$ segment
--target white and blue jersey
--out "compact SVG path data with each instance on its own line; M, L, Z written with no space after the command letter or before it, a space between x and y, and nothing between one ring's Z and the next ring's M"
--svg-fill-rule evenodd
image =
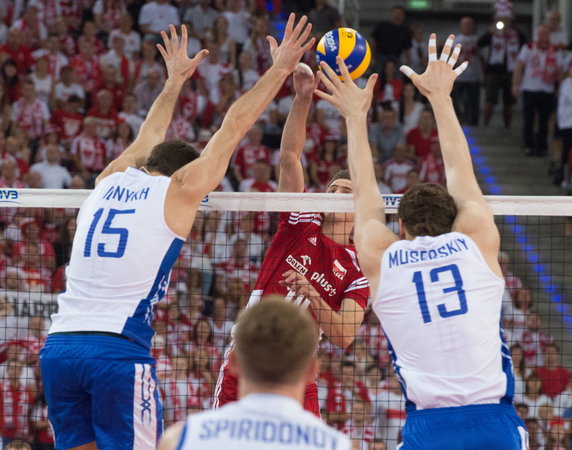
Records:
M411 241L401 240L391 245L384 254L381 266L381 276L373 307L388 338L390 351L406 400L407 411L484 404L512 404L514 384L510 354L502 336L501 323L501 306L505 281L492 272L474 241L464 234L453 232L434 237L420 236Z
M295 448L333 450L351 450L350 438L340 432L328 426L314 415L303 409L302 405L291 398L279 394L251 394L236 402L232 402L218 409L195 414L187 417L177 450L218 450L222 449L245 450L283 450Z
M179 254L184 239L171 231L165 221L164 210L165 198L171 179L164 176L150 176L134 168L129 168L124 172L116 172L108 176L99 183L86 200L80 209L70 262L67 272L67 290L58 296L58 313L53 315L50 334L83 331L105 332L123 335L150 349L153 333L151 325L153 317L153 305L163 298L168 285L171 269Z

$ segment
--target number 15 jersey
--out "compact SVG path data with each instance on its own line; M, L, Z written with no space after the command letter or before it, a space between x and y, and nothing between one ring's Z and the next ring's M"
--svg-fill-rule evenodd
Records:
M168 285L171 269L185 240L170 230L165 221L164 207L166 194L171 181L169 177L148 175L134 168L129 168L124 172L117 172L108 176L99 183L83 204L79 213L70 262L66 272L67 278L66 291L58 296L58 313L53 315L50 333L81 331L111 332L124 335L150 349L153 333L151 325L153 317L153 305L163 298Z
M411 241L401 240L394 243L385 251L382 259L380 283L374 299L373 309L377 315L388 338L389 349L406 399L406 409L410 410L494 403L512 403L514 384L510 354L502 336L501 323L501 309L504 281L492 272L474 241L464 234L452 232L435 237L421 236Z

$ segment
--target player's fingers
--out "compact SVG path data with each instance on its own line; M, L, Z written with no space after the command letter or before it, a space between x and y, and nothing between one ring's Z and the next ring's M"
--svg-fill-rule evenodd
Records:
M167 54L170 54L172 50L171 45L170 39L165 31L161 31L160 33L162 37L164 43L164 47L166 51Z
M324 83L328 89L332 92L337 91L337 86L341 85L341 81L338 77L334 70L324 61L319 64L322 70L326 75L323 79Z
M166 51L162 45L160 44L156 44L156 46L158 50L162 56L165 61L168 57L168 55Z
M302 49L304 53L305 53L314 47L315 42L315 38L313 36L303 47Z
M319 84L323 79L322 73L319 71L313 76L315 76L313 90L315 91L318 87Z
M436 35L437 34L433 33L430 35L428 47L428 61L431 62L437 61L437 56L436 39Z
M403 65L400 67L400 71L405 75L412 80L413 80L415 76L418 76L418 74L412 69L408 66L407 65Z
M340 56L336 56L336 61L340 70L344 82L352 82L352 80L350 74L344 61Z
M469 63L468 61L464 61L460 66L455 69L454 70L454 71L457 75L458 76L462 74L465 70L467 67Z
M175 50L178 49L179 45L179 41L177 33L177 31L174 25L170 24L169 26L171 33L171 37L173 44L173 46Z
M447 62L447 64L451 66L452 67L454 67L458 59L461 49L461 44L457 44L455 47L453 52L449 58Z
M184 25L185 24L181 25L181 47L186 53L188 40L188 35L186 26Z
M286 23L285 29L284 36L283 40L286 40L291 36L295 19L295 14L291 13L288 18L287 25Z
M300 45L307 41L312 29L312 24L308 23L300 35L297 40L297 44Z
M321 98L327 101L333 105L337 107L337 103L336 103L334 98L332 95L328 94L323 91L319 89L315 89L314 92L314 94Z
M270 48L271 54L278 46L277 42L275 38L271 36L267 36L266 39L268 40Z
M369 78L366 85L365 90L371 94L373 94L373 90L377 81L378 77L378 75L377 73L373 73Z
M441 54L440 60L446 62L449 58L454 40L454 35L452 34L450 35L449 35L446 42Z
M294 28L293 27L292 35L297 41L304 29L304 27L307 21L307 16L303 15L298 22Z
M205 49L204 49L197 53L193 59L197 61L197 66L209 53L209 51Z

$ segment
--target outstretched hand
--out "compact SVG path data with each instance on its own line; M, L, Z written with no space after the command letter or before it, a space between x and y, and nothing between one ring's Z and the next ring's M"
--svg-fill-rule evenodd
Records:
M295 70L293 74L293 82L295 94L300 97L307 98L311 98L320 80L320 74L318 73L314 75L310 67L303 63L298 63Z
M273 61L273 65L285 70L289 73L293 72L304 53L312 48L315 42L315 37L308 40L312 27L306 16L302 17L294 28L295 14L291 13L285 28L284 38L279 46L273 36L267 36Z
M366 114L371 106L373 91L378 75L374 74L369 77L367 84L363 89L359 88L355 82L351 79L349 72L342 58L338 56L335 60L339 67L343 80L342 82L337 75L331 67L323 61L320 64L322 71L326 74L320 78L330 94L320 90L316 89L315 93L321 98L328 101L334 105L346 120L353 114Z
M208 51L204 49L199 52L193 58L189 58L187 54L187 45L188 39L187 30L185 25L181 25L181 40L179 40L176 29L173 25L170 25L170 39L165 31L160 31L165 45L157 44L157 48L163 57L166 65L169 78L178 79L184 81L191 77L200 62L208 55Z
M436 34L430 34L428 49L428 65L424 73L419 75L408 66L404 65L400 67L401 72L411 79L414 84L422 94L429 98L436 95L450 95L455 79L465 70L468 65L468 61L466 61L454 69L456 63L461 50L461 44L457 44L453 50L453 44L455 37L453 34L449 35L439 59L437 59Z

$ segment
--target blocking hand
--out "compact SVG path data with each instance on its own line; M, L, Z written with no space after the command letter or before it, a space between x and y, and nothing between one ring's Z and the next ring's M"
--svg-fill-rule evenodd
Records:
M314 37L307 41L311 31L312 26L307 21L307 17L303 16L294 28L295 14L291 13L285 28L284 38L279 46L273 36L267 36L273 61L273 65L281 68L290 73L294 71L303 54L307 51L311 49L315 41Z

